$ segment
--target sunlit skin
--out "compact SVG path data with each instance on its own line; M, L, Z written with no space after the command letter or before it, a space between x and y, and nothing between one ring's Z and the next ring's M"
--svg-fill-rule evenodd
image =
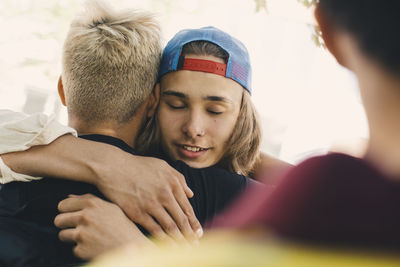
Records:
M158 110L158 115L162 139L163 151L176 160L182 160L190 166L196 168L202 168L214 165L220 161L227 149L227 143L234 129L240 109L243 89L237 82L219 75L196 71L181 70L169 73L161 78L160 102ZM224 63L222 59L210 56L186 55L186 58L199 58Z

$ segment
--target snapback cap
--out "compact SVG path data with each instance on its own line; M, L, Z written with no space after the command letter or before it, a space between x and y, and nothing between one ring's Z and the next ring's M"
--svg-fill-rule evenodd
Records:
M167 44L163 52L159 74L159 78L168 73L179 70L189 70L213 73L219 75L232 79L241 85L251 94L251 66L248 51L241 41L214 27L210 26L197 29L187 29L179 31ZM186 59L181 56L183 45L194 41L208 41L220 47L228 53L227 63L224 64L208 60L196 59Z

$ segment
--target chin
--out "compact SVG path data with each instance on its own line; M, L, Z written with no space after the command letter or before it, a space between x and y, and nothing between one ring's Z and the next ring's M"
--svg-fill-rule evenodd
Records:
M193 168L206 168L212 166L212 164L208 164L200 162L192 161L191 161L184 160L180 159L188 165Z

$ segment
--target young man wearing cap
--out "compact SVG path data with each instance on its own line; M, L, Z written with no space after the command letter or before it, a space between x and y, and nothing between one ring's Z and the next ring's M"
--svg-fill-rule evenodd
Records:
M60 233L61 240L77 242L73 252L81 258L86 259L117 245L132 240L137 240L138 231L134 224L130 222L119 207L94 196L103 196L93 185L46 178L28 183L12 183L5 185L1 192L1 216L2 246L8 249L1 249L3 261L9 259L14 263L24 260L45 264L68 263L76 261L69 254L68 246L64 247L57 242L57 231L52 225L58 201L70 194L92 193L94 195L74 196L64 201L60 207L61 211L68 211L74 214L61 214L56 221L57 225L66 229ZM116 81L108 81L116 77L126 77L112 72L125 70L129 72L133 67L124 67L123 62L133 64L139 63L126 55L138 56L138 48L133 49L134 44L124 41L132 35L132 30L139 21L150 28L155 27L151 18L128 12L121 15L99 5L94 7L93 12L81 17L71 25L71 29L64 47L63 64L63 80L59 82L59 90L62 101L67 104L70 124L76 128L80 134L87 134L84 138L113 145L131 154L135 154L132 148L135 144L134 140L145 117L154 111L155 95L143 100L133 99L129 106L135 103L135 111L117 121L112 117L123 115L110 113L106 104L114 107L117 99L126 101L127 96L119 93L125 88L121 88L111 95L107 93L112 90ZM249 182L244 176L233 174L219 168L193 169L181 162L170 162L174 167L184 175L188 184L196 195L190 200L197 217L203 223L211 218L244 190ZM165 221L158 221L167 233L179 240L183 239L182 233L176 231L178 222L184 220L179 230L186 234L191 226L183 213ZM68 165L66 173L62 170L50 171L45 175L73 176L76 181L80 174L75 165ZM109 34L117 39L105 46L116 45L115 49L103 49L102 42L95 42L100 47L94 48L90 38L110 38ZM32 163L32 151L19 154L19 168L27 162ZM25 246L14 251L23 251L24 258L20 259L21 254L9 253L20 240ZM113 29L113 21L120 16L125 16L126 23ZM61 164L54 159L62 157L56 154L63 153L57 149L50 154L52 164ZM152 56L157 57L157 47L151 50L146 39L146 51L150 51ZM89 106L98 119L92 122L86 108ZM135 80L134 84L140 89L142 84L135 84L139 80L130 72L128 76ZM88 99L89 92L83 92L88 88L95 89L95 94ZM116 52L100 60L98 52L106 54ZM121 31L126 38L118 39L119 35L110 34ZM14 154L8 156L6 161L12 163ZM158 212L163 213L170 212L162 206ZM160 220L169 216L151 215ZM78 139L73 141L80 145L84 140ZM114 224L110 222L122 217L123 219ZM33 168L40 168L40 158L37 163ZM154 39L156 47L159 39L157 35ZM83 155L78 158L84 161L87 155ZM74 154L82 150L76 148ZM96 63L102 67L97 70ZM96 240L93 235L103 239ZM146 84L151 83L147 77ZM188 234L186 237L196 239ZM83 58L79 52L85 53ZM106 122L101 118L109 118ZM105 72L98 73L99 69ZM29 237L22 233L28 233Z
M240 41L214 27L206 27L199 29L189 29L178 32L168 43L164 50L159 76L161 82L156 86L155 93L160 95L160 103L157 112L139 139L143 140L141 148L144 152L151 151L161 151L174 160L181 160L193 167L202 168L217 165L232 172L247 175L252 171L259 156L259 147L261 140L261 132L257 114L250 97L251 91L251 69L247 50Z

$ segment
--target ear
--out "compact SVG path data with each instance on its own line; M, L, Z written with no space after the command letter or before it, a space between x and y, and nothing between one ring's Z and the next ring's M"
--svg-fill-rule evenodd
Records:
M154 88L152 92L149 97L148 107L148 111L147 116L150 117L154 116L158 106L160 98L160 83L157 83Z
M68 106L66 104L65 94L63 85L62 80L62 76L60 76L58 80L58 93L61 101L64 106Z
M336 37L338 37L338 33L331 20L321 9L317 3L314 14L317 22L320 28L322 35L322 37L327 48L336 59L338 63L344 66L344 62L339 49L338 50L337 42L339 38Z

